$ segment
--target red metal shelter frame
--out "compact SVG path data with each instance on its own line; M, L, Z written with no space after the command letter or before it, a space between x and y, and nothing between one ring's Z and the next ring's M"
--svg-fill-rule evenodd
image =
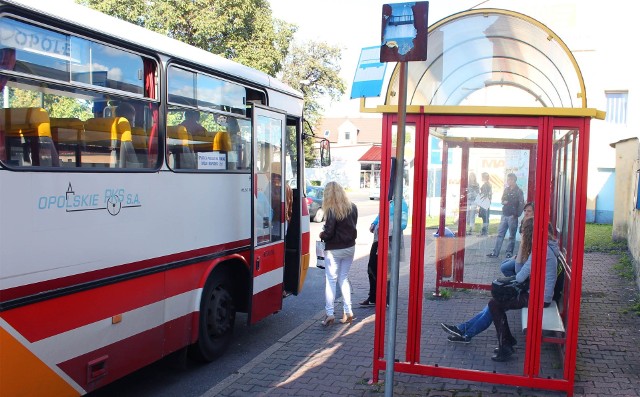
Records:
M407 115L406 123L416 127L412 207L413 211L412 223L406 353L404 358L395 363L394 370L398 372L562 391L573 395L577 344L583 257L590 117L466 115L426 114L421 106L420 113ZM431 126L487 126L513 128L524 127L538 129L537 143L527 143L530 156L528 199L536 202L534 239L530 295L528 317L528 325L523 373L518 375L440 366L421 363L420 353L423 316L429 316L423 309L424 296L425 226L429 153L429 133ZM560 219L563 227L557 231L560 245L567 258L565 289L561 313L566 329L565 337L560 339L544 337L542 330L544 266L545 257L539 253L546 252L547 238L546 226L549 221L557 225ZM564 362L563 379L548 379L540 376L540 351L543 342L556 342L562 351ZM383 135L381 181L381 197L388 197L390 167L392 126L397 122L397 115L388 113L383 115ZM373 381L378 382L379 371L386 368L384 353L386 312L384 305L377 305L376 313L373 370ZM457 253L452 281L437 280L436 288L443 286L454 288L488 289L489 285L464 282L464 254ZM385 301L387 290L386 279L389 244L387 239L380 239L379 254L377 302ZM514 144L506 142L492 143L488 141L473 143L462 143L462 175L467 175L469 147L508 148ZM388 233L389 203L381 199L380 206L380 236ZM442 194L440 232L442 236L446 204L446 194ZM446 180L447 150L443 150L443 180ZM461 215L458 232L464 235L465 215ZM466 186L466 178L461 178L461 193ZM557 131L567 131L562 137Z

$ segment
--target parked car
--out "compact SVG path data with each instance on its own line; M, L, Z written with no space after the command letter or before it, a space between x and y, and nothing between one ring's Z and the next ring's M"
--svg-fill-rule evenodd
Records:
M306 188L306 198L309 211L310 219L314 222L318 223L324 221L324 212L322 208L323 200L324 188L319 186L313 186L309 184Z

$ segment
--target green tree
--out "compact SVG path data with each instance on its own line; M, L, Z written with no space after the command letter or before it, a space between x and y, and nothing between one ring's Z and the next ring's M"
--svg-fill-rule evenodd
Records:
M141 0L75 0L95 9L200 48L259 70L274 76L281 71L288 47L296 30L296 26L274 18L267 0L157 0L153 1Z
M82 99L78 99L52 94L42 94L41 92L16 88L9 88L9 93L8 97L9 103L5 104L3 99L0 104L5 107L21 108L28 107L42 107L47 111L50 117L57 118L70 118L75 117L84 120L93 117L91 109L91 103Z
M339 75L341 69L340 62L342 56L341 49L324 42L316 42L310 41L299 45L293 45L286 59L282 75L282 81L303 93L305 102L304 107L304 117L309 124L304 124L305 132L310 135L314 133L309 129L311 125L315 129L321 118L324 110L321 104L320 100L327 97L331 100L339 100L346 90L345 82ZM304 143L306 165L311 166L316 162L317 154L313 149L314 143L318 140L307 139Z

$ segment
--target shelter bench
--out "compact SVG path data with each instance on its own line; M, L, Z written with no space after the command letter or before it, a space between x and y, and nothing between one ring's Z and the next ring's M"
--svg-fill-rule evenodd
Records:
M564 344L565 342L566 332L563 318L560 313L557 303L562 300L566 308L566 303L564 294L565 288L571 278L571 269L568 265L564 254L560 254L557 259L558 273L554 294L554 299L549 306L543 309L542 328L542 341L551 343ZM528 308L526 307L521 309L521 321L523 334L526 334L528 318Z
M542 329L544 342L557 343L561 344L565 342L565 328L556 302L552 301L549 307L543 309ZM523 333L527 334L528 308L526 307L521 309L521 320Z

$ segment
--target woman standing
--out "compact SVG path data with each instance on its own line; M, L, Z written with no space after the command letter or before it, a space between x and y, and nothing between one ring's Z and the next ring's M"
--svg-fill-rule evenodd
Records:
M472 236L475 226L476 217L477 211L477 206L476 201L480 193L480 186L477 181L476 174L471 172L468 179L467 196L467 234Z
M483 183L480 189L480 194L481 202L479 205L479 215L483 220L483 225L481 231L481 235L488 235L489 220L490 214L490 205L492 197L492 187L489 181L490 177L486 171L481 174L482 181Z
M325 291L325 304L326 316L322 323L325 327L335 322L334 309L334 304L336 292L336 280L343 297L343 314L342 323L351 323L353 319L353 314L351 302L351 293L348 275L355 253L355 241L357 237L357 231L356 227L358 215L357 207L348 198L343 188L337 182L330 182L324 187L323 208L326 215L325 225L319 236L325 243L325 271L326 282Z

